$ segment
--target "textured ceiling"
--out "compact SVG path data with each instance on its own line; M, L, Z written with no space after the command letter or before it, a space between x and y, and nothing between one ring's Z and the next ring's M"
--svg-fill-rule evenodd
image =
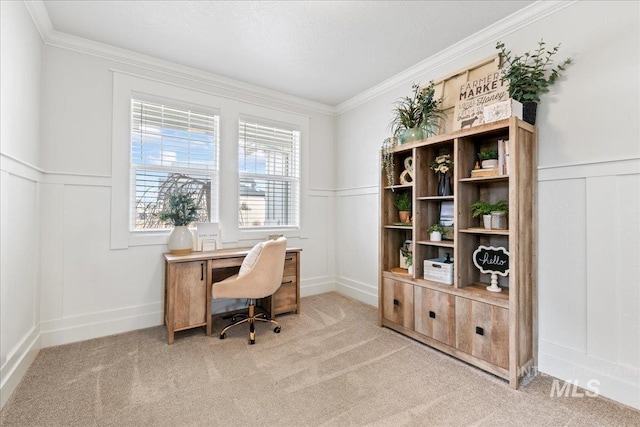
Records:
M127 1L44 1L54 30L126 49L325 104L335 106L368 89L526 6L533 1Z

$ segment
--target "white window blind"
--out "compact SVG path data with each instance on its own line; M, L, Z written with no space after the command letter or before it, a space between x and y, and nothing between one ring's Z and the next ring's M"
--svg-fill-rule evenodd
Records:
M248 119L241 119L239 123L239 199L238 214L240 228L265 227L297 227L299 223L300 178L299 159L300 132L292 128L281 127Z
M132 99L131 136L131 230L159 229L170 227L157 218L157 214L163 210L170 195L178 193L190 193L198 206L198 222L217 222L218 154L219 116L214 114L195 111L190 109L137 99Z

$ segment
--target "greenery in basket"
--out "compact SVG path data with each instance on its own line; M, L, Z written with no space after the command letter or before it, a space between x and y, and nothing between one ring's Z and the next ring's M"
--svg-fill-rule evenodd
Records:
M428 232L428 233L439 232L439 233L444 234L445 230L443 226L439 224L433 224L429 227Z
M540 102L540 95L549 92L549 87L553 85L567 65L571 63L570 57L553 68L553 56L558 53L560 44L548 50L545 43L542 39L538 43L538 48L522 55L516 55L507 50L504 43L498 41L496 47L500 52L502 59L500 68L503 80L509 82L509 93L510 97L520 102Z
M440 106L442 102L442 98L435 98L434 82L432 80L426 88L421 89L419 84L412 84L413 93L412 96L405 96L396 101L394 111L393 109L394 117L390 124L394 136L399 138L406 129L419 128L427 130L440 128L440 120L444 118L444 113Z
M191 194L181 193L170 195L165 206L165 209L158 214L159 219L163 221L170 222L175 226L185 226L198 219L197 206L193 199Z
M508 212L508 202L505 200L501 200L494 204L484 201L477 201L471 205L471 209L473 218L483 215L488 215L492 212L497 211L504 211Z
M432 163L430 164L430 168L437 173L447 173L453 170L454 162L451 158L450 154L443 154L436 157Z
M498 158L497 150L495 149L481 149L478 155L478 157L481 161L485 160L496 159Z
M412 205L410 194L409 192L402 192L397 195L395 199L394 204L399 211L411 211Z

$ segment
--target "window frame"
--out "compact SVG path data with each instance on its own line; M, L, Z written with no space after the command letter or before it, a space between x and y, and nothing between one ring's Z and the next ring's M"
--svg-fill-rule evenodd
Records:
M284 176L246 172L241 172L239 164L237 169L238 183L238 206L240 197L240 182L243 176L248 177L255 177L263 179L272 179L276 181L291 182L294 184L294 192L293 199L295 203L295 211L294 224L281 225L241 226L239 209L237 209L238 217L235 223L241 231L257 230L269 230L273 231L298 230L300 226L301 218L301 145L302 133L299 126L295 124L279 122L272 120L248 115L244 114L240 114L237 121L238 135L236 154L239 157L240 141L240 128L241 122L255 123L262 126L273 127L281 130L295 132L297 133L297 141L292 154L296 156L295 160L297 171L297 176Z
M155 170L159 172L191 174L204 176L207 175L211 178L211 186L210 195L212 208L209 214L210 222L218 222L219 215L218 196L220 177L219 169L220 139L220 115L218 110L213 110L210 108L155 96L133 92L131 99L132 103L134 99L139 101L161 105L178 110L187 111L192 111L201 114L208 114L215 117L216 128L214 129L215 135L214 147L215 152L214 157L214 163L211 168L196 168L174 167L161 165L156 168L147 163L134 164L132 160L132 153L129 157L130 196L129 229L130 233L149 233L167 230L168 228L160 228L138 229L135 228L134 210L136 209L133 205L135 198L134 194L136 190L136 181L135 172L139 170L145 170L150 171ZM130 124L130 129L129 148L131 153L133 144L131 138L132 132L132 124ZM133 112L130 113L130 122L133 118Z

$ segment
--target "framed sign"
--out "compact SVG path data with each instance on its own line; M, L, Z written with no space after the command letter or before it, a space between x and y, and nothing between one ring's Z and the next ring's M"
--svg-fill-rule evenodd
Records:
M473 253L473 257L472 258L475 266L479 269L481 273L487 274L491 274L491 285L487 287L487 290L494 292L501 292L502 290L497 284L498 280L497 275L505 277L509 274L509 252L503 247L484 246L480 245Z

